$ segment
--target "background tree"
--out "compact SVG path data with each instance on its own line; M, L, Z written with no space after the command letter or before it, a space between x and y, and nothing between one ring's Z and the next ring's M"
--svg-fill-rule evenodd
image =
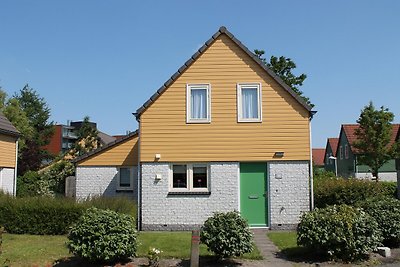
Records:
M39 170L43 160L50 158L50 155L42 147L48 144L54 130L52 122L49 122L50 114L50 109L44 99L38 95L38 93L27 85L25 85L23 89L7 100L7 95L4 91L0 90L0 109L11 122L21 133L19 144L18 173L19 175L23 175L27 170Z
M366 165L370 167L373 176L375 176L377 181L379 180L378 171L380 167L394 157L396 149L396 144L390 144L392 133L392 122L394 119L394 114L382 106L379 110L376 110L372 102L370 102L369 105L365 106L361 112L359 119L357 121L359 124L359 128L354 131L357 138L353 145L357 149L359 154L358 161L358 165Z
M85 116L82 124L77 133L78 137L77 141L71 153L75 156L80 156L93 150L101 146L100 140L98 136L98 132L96 128L90 123L90 118L87 116Z
M289 87L303 99L306 103L312 107L315 105L311 103L308 97L304 96L302 91L298 88L303 85L304 80L308 77L305 73L298 76L295 75L291 72L296 68L296 64L289 58L282 56L279 57L271 56L269 63L263 56L266 52L263 50L259 50L255 49L254 54L266 65L284 81Z

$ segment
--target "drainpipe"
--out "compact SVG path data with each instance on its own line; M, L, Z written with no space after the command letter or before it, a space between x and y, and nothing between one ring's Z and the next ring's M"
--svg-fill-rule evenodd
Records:
M140 151L141 132L140 123L140 119L136 117L136 119L138 123L138 139L137 143L138 145L138 154L137 173L137 214L138 230L140 231L142 227L141 228L142 221L142 217L141 198L141 178L142 180L141 174L141 170Z
M16 154L15 161L14 177L13 186L13 196L16 196L17 180L17 169L18 165L17 167L18 157L18 138L16 141L15 156Z
M313 176L312 151L312 135L311 128L312 130L311 123L313 116L316 112L317 111L311 111L311 115L309 121L309 134L310 152L310 162L309 166L310 166L309 170L310 184L310 210L313 210L314 208L314 195L313 180Z

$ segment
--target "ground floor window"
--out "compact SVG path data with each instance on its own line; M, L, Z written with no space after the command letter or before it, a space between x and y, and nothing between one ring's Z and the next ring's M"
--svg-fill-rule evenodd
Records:
M208 164L171 164L170 187L170 191L181 192L189 192L191 191L196 192L209 191L209 169Z
M118 173L117 178L118 176L117 183L117 189L122 190L132 190L133 188L133 169L128 167L122 167L118 168Z

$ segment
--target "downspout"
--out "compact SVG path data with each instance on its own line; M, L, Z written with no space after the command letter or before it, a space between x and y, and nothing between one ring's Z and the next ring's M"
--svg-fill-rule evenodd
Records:
M309 134L310 152L310 162L309 166L310 166L309 170L310 184L310 210L312 211L314 208L314 200L313 175L313 170L312 151L312 135L311 128L312 130L311 123L313 116L316 112L317 111L311 111L311 115L309 119Z
M17 167L18 157L18 138L16 141L16 149L15 156L16 154L15 161L14 177L13 188L13 196L16 196L17 180L17 169L18 165Z
M138 123L138 143L137 141L138 147L138 155L137 174L137 207L138 209L137 214L138 230L140 231L142 228L141 223L142 225L142 217L141 198L141 178L142 180L141 173L141 167L140 154L141 156L140 149L140 143L141 139L140 135L141 131L140 126L140 120L137 116L136 119Z

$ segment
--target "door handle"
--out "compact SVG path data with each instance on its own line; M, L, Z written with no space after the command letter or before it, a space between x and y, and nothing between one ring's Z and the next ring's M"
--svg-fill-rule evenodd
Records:
M258 195L249 195L248 198L251 199L258 199L259 198Z

